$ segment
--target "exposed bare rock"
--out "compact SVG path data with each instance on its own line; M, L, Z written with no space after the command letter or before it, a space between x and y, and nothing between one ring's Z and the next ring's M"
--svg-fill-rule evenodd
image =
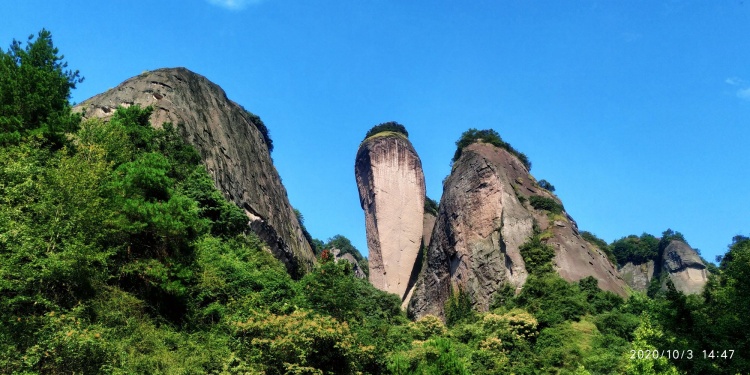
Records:
M143 107L153 106L154 111L150 119L152 124L158 127L165 122L171 122L177 126L182 137L198 150L217 187L228 198L244 209L249 219L251 228L268 244L273 254L284 263L291 274L297 278L311 269L315 258L309 244L304 237L298 221L288 200L286 191L272 162L269 149L259 128L264 126L258 118L245 111L242 107L228 99L222 89L202 76L183 68L171 68L148 72L127 80L115 88L86 100L75 108L87 118L96 117L107 119L112 115L117 107L138 104Z
M385 132L376 134L368 138L360 145L355 161L355 175L359 192L361 206L365 214L366 230L369 254L369 279L374 286L385 291L397 294L402 300L406 298L410 280L420 249L424 224L425 183L420 159L408 139L400 133Z
M625 282L634 290L642 292L646 292L654 275L654 261L652 260L645 263L637 264L630 262L626 263L619 271L620 274Z
M429 314L443 317L443 307L453 288L461 288L470 295L476 309L486 312L496 290L507 283L520 290L528 275L519 248L532 235L535 221L540 229L547 233L547 243L556 249L554 264L559 274L568 281L576 281L589 275L598 279L601 288L625 295L625 285L612 264L602 252L581 238L575 222L565 213L550 218L547 211L533 209L528 202L530 196L542 196L557 200L555 196L538 186L521 161L504 149L480 142L466 147L454 165L451 174L445 182L437 219L428 250L427 259L416 284L409 306L410 315L420 317Z
M708 280L708 272L705 265L700 258L696 251L684 242L677 240L672 240L664 250L662 257L662 261L663 271L668 273L669 277L674 284L676 289L686 294L696 294L702 292L703 288Z
M423 225L422 244L423 248L428 248L430 244L432 232L434 228L436 220L436 216L428 211L424 213Z
M622 277L632 289L643 292L647 291L652 280L659 280L662 291L667 289L666 280L671 280L677 290L687 294L696 294L701 293L708 279L709 272L697 252L684 242L679 240L672 240L664 249L661 256L656 262L652 261L640 264L627 263L618 271Z

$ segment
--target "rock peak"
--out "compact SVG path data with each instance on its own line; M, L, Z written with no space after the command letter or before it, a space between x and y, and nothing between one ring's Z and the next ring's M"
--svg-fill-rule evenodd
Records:
M556 250L552 265L561 277L572 282L588 276L596 277L602 289L625 295L625 284L603 252L587 242L579 235L577 226L554 194L540 187L528 171L528 161L524 162L509 147L501 147L485 142L475 142L464 146L454 163L451 173L445 181L443 194L424 266L415 285L409 307L410 315L420 317L428 314L442 316L445 303L454 289L461 289L469 294L477 310L487 311L495 293L504 285L511 285L519 292L529 275L519 248L538 230L545 235L545 243ZM554 212L534 206L539 200L560 208Z
M74 109L81 112L85 118L97 117L107 120L119 106L152 106L154 110L150 118L152 125L158 127L165 122L174 123L185 141L196 148L215 184L225 197L244 209L252 230L267 243L271 252L284 263L293 277L299 277L311 269L315 258L310 246L305 238L270 155L271 144L267 129L260 119L236 103L228 99L223 89L203 76L181 67L146 71L125 81L116 87L83 102Z
M357 153L355 164L355 175L359 192L361 206L365 213L366 229L369 253L370 281L376 288L396 294L403 300L407 299L421 245L424 220L425 183L420 159L404 133L385 130L370 135L362 142Z

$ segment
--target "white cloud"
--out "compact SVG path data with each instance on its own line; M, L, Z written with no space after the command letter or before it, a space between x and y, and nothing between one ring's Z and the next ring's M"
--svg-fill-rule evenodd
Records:
M209 4L215 5L231 10L241 10L250 5L259 4L262 0L208 0Z
M749 88L741 89L737 90L737 94L736 92L737 97L741 99L750 101L750 86Z
M745 81L740 78L736 77L730 77L726 79L725 78L725 83L735 86L740 85Z

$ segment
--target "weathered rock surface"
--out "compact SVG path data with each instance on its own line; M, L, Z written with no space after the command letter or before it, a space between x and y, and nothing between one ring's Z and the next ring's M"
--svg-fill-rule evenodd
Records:
M575 222L565 213L550 220L546 211L534 210L528 203L528 197L535 195L558 199L550 193L538 187L526 168L517 158L503 149L484 143L475 143L465 148L446 181L425 264L415 286L409 306L409 313L417 318L428 314L443 316L443 307L453 288L460 288L469 293L477 310L486 311L496 291L506 283L520 290L528 275L519 248L532 235L535 221L541 229L550 233L547 243L556 249L554 264L556 269L565 280L576 281L589 275L598 279L601 288L625 295L625 285L616 270L603 253L580 237Z
M430 212L425 212L423 220L422 244L423 248L428 248L430 244L431 240L431 236L437 219L435 215Z
M252 228L268 245L272 253L283 262L294 277L298 277L312 268L315 258L309 244L304 237L298 221L288 200L286 191L272 162L269 149L259 128L262 124L257 118L229 99L221 88L204 77L181 67L151 71L129 79L115 88L86 100L75 108L87 118L96 117L108 119L118 106L128 106L137 104L143 107L153 106L154 111L150 119L152 124L158 127L165 122L176 124L182 137L198 150L218 189L229 199L245 210Z
M679 240L672 240L663 251L661 256L656 263L652 261L640 264L626 263L619 271L620 275L632 289L643 292L647 291L651 281L655 279L660 280L661 289L666 290L666 283L668 279L672 281L676 289L686 294L696 294L701 293L708 279L708 270L698 254L694 249L684 242Z
M696 251L684 242L677 240L672 240L665 249L662 256L662 261L663 271L668 273L669 277L674 284L676 289L686 294L694 294L701 293L708 279L708 273L705 265Z
M359 192L361 206L365 214L366 231L369 254L369 280L377 288L398 295L404 300L410 287L409 283L419 252L423 234L424 218L425 182L420 159L408 139L399 133L377 133L368 138L361 144L357 153L355 165L355 175Z
M646 292L652 279L654 276L654 261L648 261L647 263L635 264L631 262L626 263L619 271L621 276L628 286L629 286L634 290L642 292Z

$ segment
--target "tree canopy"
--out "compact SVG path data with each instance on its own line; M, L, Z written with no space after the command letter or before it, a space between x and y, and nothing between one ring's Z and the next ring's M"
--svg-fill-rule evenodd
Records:
M34 40L34 35L30 35L24 48L20 41L14 40L7 51L0 53L0 145L19 142L20 138L33 130L39 130L54 143L61 141L56 138L63 132L73 130L80 119L70 114L69 98L71 92L83 79L78 70L67 69L68 64L53 43L51 33L43 28Z

